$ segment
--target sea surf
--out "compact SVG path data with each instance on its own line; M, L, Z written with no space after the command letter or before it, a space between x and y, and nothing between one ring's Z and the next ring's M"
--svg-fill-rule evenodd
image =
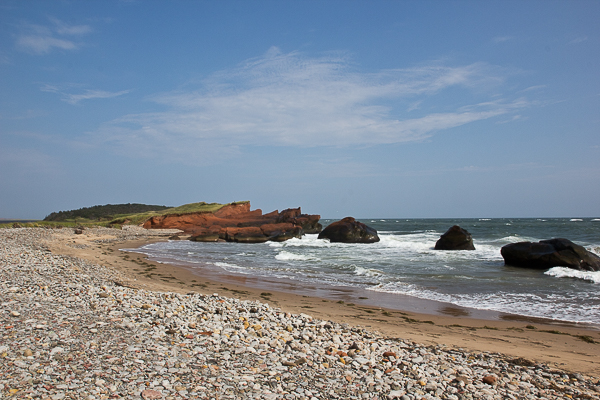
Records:
M366 304L369 297L383 301L386 308L406 309L410 298L441 305L420 311L438 312L450 306L470 310L566 322L598 325L600 320L600 272L586 272L560 267L542 271L506 266L500 252L502 245L523 241L536 241L559 237L566 238L598 254L600 250L600 220L596 218L543 218L521 219L482 218L474 219L406 219L380 218L360 220L378 231L380 242L371 244L348 244L334 243L309 235L283 242L270 242L259 244L221 243L203 243L187 241L172 241L149 244L137 249L126 249L144 254L156 261L180 265L190 269L200 276L206 274L244 277L255 282L292 287L298 293L309 292L324 297L337 298L341 293L360 292ZM476 251L452 251L434 250L435 242L451 225L458 225L472 233ZM335 220L321 220L325 226Z

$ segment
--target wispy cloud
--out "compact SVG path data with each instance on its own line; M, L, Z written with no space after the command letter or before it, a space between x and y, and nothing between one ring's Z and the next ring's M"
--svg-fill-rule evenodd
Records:
M130 90L125 90L117 92L111 92L100 90L87 90L81 94L65 94L66 98L65 101L71 104L76 104L82 100L110 98L120 96L126 94L130 92Z
M200 89L155 95L151 100L165 106L168 110L163 112L126 115L103 126L97 136L120 149L140 149L145 155L172 158L178 156L207 160L215 156L216 151L228 154L237 154L242 146L269 145L310 147L325 146L373 145L423 140L438 131L509 113L527 106L526 100L498 100L472 105L446 104L443 112L430 112L405 118L406 106L398 107L397 103L416 104L445 90L456 87L479 90L501 84L505 78L499 68L483 63L454 67L435 65L362 73L353 70L351 61L344 55L336 54L312 59L299 53L283 54L274 47L263 57L249 60L236 68L218 72L201 82Z
M491 165L487 166L473 165L468 165L457 167L443 168L419 169L415 170L399 169L396 170L392 169L387 171L388 176L405 176L409 177L414 176L425 176L448 175L464 174L483 173L511 173L517 171L521 172L526 171L544 171L553 169L554 166L546 164L541 164L534 162L528 162L526 163Z
M68 93L71 88L81 86L72 84L62 85L58 85L45 84L39 89L45 92L57 93L62 96L62 100L73 105L77 104L82 100L110 98L120 96L131 92L129 90L125 90L116 92L112 92L101 90L84 90L80 93Z
M497 36L491 39L495 43L500 43L509 41L514 39L514 37L510 36Z
M55 18L49 18L51 23L47 26L28 24L22 24L21 31L16 37L16 45L18 49L31 54L41 55L50 53L53 49L72 50L78 49L82 45L76 38L91 32L92 28L88 25L69 25Z
M547 85L533 85L535 86L531 86L519 91L519 93L521 93L533 91L539 90L547 88Z
M54 17L49 18L54 25L54 29L58 34L63 35L83 35L92 32L92 28L88 25L69 25Z
M588 40L588 37L586 36L580 36L576 38L575 38L568 43L571 44L576 44L581 43Z
M10 57L5 54L1 51L0 52L0 64L2 64L7 65L12 63L12 61Z

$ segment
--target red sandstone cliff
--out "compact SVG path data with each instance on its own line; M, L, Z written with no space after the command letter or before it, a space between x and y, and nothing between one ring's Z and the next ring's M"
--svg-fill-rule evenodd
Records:
M146 221L143 226L147 229L180 229L191 235L191 240L200 241L216 241L221 240L237 242L256 243L270 240L277 241L283 241L295 237L300 237L306 233L319 233L323 227L319 222L320 216L301 214L300 208L294 209L287 209L281 212L275 211L263 215L260 209L250 211L250 202L237 204L229 204L214 212L200 212L181 214L171 214L153 217Z

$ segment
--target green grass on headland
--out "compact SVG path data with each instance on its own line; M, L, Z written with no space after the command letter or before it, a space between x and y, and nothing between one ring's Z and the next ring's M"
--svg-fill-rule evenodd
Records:
M150 205L135 203L128 203L126 204L116 204L98 205L90 207L86 207L74 210L54 212L45 217L43 221L54 221L56 222L71 221L79 219L85 220L100 221L111 220L117 215L125 215L150 212L155 211L163 211L172 207L157 205Z
M211 203L200 202L198 203L192 203L173 208L168 209L162 212L161 215L176 214L183 214L201 212L215 212L227 205L232 204L244 204L249 202L247 201L241 201L227 204Z
M142 224L153 216L170 215L181 215L193 213L201 213L199 212L213 213L227 205L234 204L241 204L248 203L248 201L244 201L240 202L236 202L225 204L200 202L196 203L192 203L156 212L151 212L116 216L109 224L118 224L120 225L125 224L138 225Z
M50 214L54 220L14 222L0 223L0 228L25 227L46 227L50 228L73 227L81 226L85 227L92 226L112 226L119 227L123 225L140 225L149 219L154 216L169 215L179 215L202 212L215 212L227 205L234 204L244 204L250 201L242 201L225 204L200 202L187 204L181 206L141 212L110 214L111 210L121 210L124 208L118 206L135 206L139 208L149 207L147 208L156 207L162 208L165 206L147 206L140 204L96 206L84 209ZM91 209L95 213L86 213Z

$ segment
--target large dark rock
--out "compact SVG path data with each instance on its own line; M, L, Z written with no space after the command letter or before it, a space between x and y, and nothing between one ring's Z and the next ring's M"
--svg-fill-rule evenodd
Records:
M501 253L505 261L506 265L528 268L541 269L547 269L558 266L566 267L586 271L600 271L600 257L588 251L583 247L563 238L556 238L558 239L544 240L536 243L532 242L522 242L505 245L501 249Z
M436 243L434 250L475 250L471 234L469 232L457 225L453 225L446 233L444 233Z
M375 229L369 227L363 223L357 221L352 217L347 217L339 221L334 222L322 230L318 237L320 239L328 239L332 242L351 243L372 243L377 242L380 240Z

